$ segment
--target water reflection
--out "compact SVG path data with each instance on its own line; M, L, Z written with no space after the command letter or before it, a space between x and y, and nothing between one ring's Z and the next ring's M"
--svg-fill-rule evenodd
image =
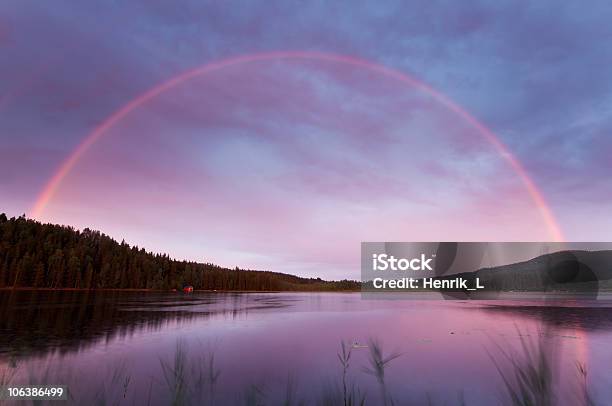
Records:
M214 399L225 404L279 404L285 395L314 404L331 404L350 395L359 400L366 394L367 404L387 402L420 404L430 400L435 404L457 404L459 398L468 405L496 405L505 385L490 356L502 364L499 369L511 377L517 367L533 369L530 358L546 360L535 364L544 378L556 381L546 388L549 395L560 388L572 395L554 404L575 404L577 362L589 370L588 386L603 399L611 394L609 363L612 359L612 313L603 300L586 306L563 307L553 303L538 305L527 302L468 302L396 300L362 300L361 294L282 293L277 294L165 293L108 292L5 291L0 292L0 374L16 372L16 382L45 382L45 375L69 384L75 398L87 403L100 401L89 395L102 392L106 403L166 405L178 397L202 399L212 390L205 376L214 376ZM176 393L176 382L167 380L175 370L182 371L192 387L188 393ZM351 347L350 369L338 362L342 342ZM390 358L381 383L377 362ZM532 356L526 356L521 349L526 340L533 340ZM203 388L209 392L195 396ZM344 392L342 381L349 384Z
M0 353L19 356L57 351L62 353L82 350L99 342L107 342L117 338L131 337L136 331L152 331L161 330L169 326L217 316L235 318L250 311L272 310L290 306L298 299L236 294L210 294L186 295L180 293L162 294L158 293L74 291L38 291L18 290L14 291L0 291Z
M595 332L600 331L612 331L612 309L606 305L602 307L602 303L592 303L592 306L554 306L520 305L505 305L491 304L483 306L479 309L494 313L520 319L532 319L554 327L561 327L567 329L573 329L583 331Z

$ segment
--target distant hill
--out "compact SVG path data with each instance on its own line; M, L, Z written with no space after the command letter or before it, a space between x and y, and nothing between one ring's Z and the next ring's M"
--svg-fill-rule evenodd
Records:
M612 250L598 251L568 250L542 255L527 261L490 268L484 268L471 272L466 272L442 277L439 279L449 279L457 277L463 277L471 281L478 277L487 290L510 291L592 291L599 289L612 286Z
M612 291L612 250L589 251L581 250L566 250L542 255L526 261L494 267L484 268L434 277L431 279L446 280L452 280L461 278L467 282L467 287L476 287L476 277L484 288L473 291L460 288L452 289L440 289L439 291L458 299L470 297L495 298L488 293L507 292L572 292L578 294L582 297L593 298L601 291ZM385 291L398 291L392 288L375 289L371 280L362 284L363 289L368 292ZM421 287L413 290L429 290ZM458 295L450 294L457 291Z
M22 217L8 219L5 214L0 214L0 288L14 287L100 289L180 289L186 285L192 285L195 289L251 291L325 291L358 290L360 286L359 282L346 280L340 281L325 281L318 278L304 278L276 272L224 268L213 264L173 260L167 254L155 254L139 247L117 242L103 233L86 229L79 231L71 227L42 223Z

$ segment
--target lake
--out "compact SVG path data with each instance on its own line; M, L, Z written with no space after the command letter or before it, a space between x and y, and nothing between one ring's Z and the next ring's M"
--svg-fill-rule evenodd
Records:
M239 404L244 405L275 404L345 404L345 400L365 399L365 405L393 404L490 405L509 401L509 391L530 384L516 379L516 372L529 370L543 379L545 389L533 391L554 404L569 405L584 404L587 397L605 405L612 396L612 301L564 303L515 300L483 302L430 300L364 300L360 293L176 293L43 291L0 291L0 380L14 384L42 384L67 385L73 404ZM507 387L502 376L510 380Z

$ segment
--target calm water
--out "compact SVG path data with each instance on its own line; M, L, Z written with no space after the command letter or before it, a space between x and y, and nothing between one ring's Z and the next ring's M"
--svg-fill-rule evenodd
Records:
M204 404L281 404L288 395L295 405L301 400L313 405L342 392L342 367L337 355L342 339L353 345L345 381L366 395L366 404L382 404L381 381L369 373L372 339L378 340L384 356L401 354L384 367L384 389L397 404L421 404L429 397L434 404L459 404L462 396L467 405L497 405L507 396L494 359L503 371L513 372L501 349L519 362L526 357L520 342L542 343L540 349L555 371L553 378L558 398L555 404L579 405L584 397L576 362L586 365L588 393L602 404L609 404L612 397L612 309L609 301L569 307L545 307L529 302L461 302L422 300L363 300L360 294L321 293L277 293L223 294L219 293L169 294L0 291L0 378L15 383L67 384L75 403L84 404L101 401L107 404L169 404L175 396L185 401L197 399ZM175 376L183 377L184 386L176 385Z

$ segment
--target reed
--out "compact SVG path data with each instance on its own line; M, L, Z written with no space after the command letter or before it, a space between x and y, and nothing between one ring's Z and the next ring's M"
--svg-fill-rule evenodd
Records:
M551 356L546 350L546 344L544 340L545 334L540 333L535 341L530 335L524 334L517 328L520 342L520 351L506 350L499 343L495 343L499 357L489 352L490 357L503 382L508 398L509 403L514 406L553 406L555 399L553 388L553 373Z
M17 374L19 370L19 363L14 357L10 357L7 363L7 367L0 370L0 386L8 386L12 382L14 378Z
M162 374L170 395L170 401L173 406L181 406L186 404L187 388L187 355L185 345L182 341L178 341L176 346L174 358L172 362L167 362L161 359L160 358L160 363L162 370Z
M353 406L378 405L391 406L397 404L387 386L386 377L390 363L402 356L399 352L386 353L378 339L369 339L367 364L360 370L375 379L380 393L366 401L366 392L351 379L351 373L355 367L354 347L342 340L336 354L340 367L337 376L327 380L319 387L308 387L308 399L299 398L298 393L307 393L299 386L295 374L289 372L285 383L266 388L263 384L249 385L241 391L232 404L226 393L221 396L217 393L217 387L222 376L213 351L198 356L198 352L190 351L182 341L177 342L174 355L170 360L160 359L161 371L157 374L164 381L157 381L152 377L141 399L132 389L134 385L132 377L124 361L116 364L101 382L92 400L86 395L79 399L70 398L68 404L115 405L145 404L198 405L237 404L248 406L280 405L287 406ZM503 383L503 396L500 402L514 406L551 406L555 404L553 372L551 351L546 351L542 333L537 340L519 332L520 346L515 350L511 350L497 342L493 342L496 351L489 351L490 358ZM78 380L75 374L38 368L26 374L24 384L42 385L62 376L62 382L71 387L78 388ZM578 363L576 377L581 389L578 393L577 405L596 406L588 389L587 370L586 365ZM0 384L6 385L14 381L19 367L14 361L11 368L5 368L0 375ZM410 393L413 397L424 396L424 401L416 404L436 404L431 394ZM462 391L454 404L466 406L467 402ZM47 404L46 401L32 404Z
M370 338L368 347L369 349L369 367L364 367L364 372L368 373L376 378L379 386L384 406L389 404L393 405L394 403L387 390L385 379L385 371L390 362L401 356L401 353L396 352L389 355L385 356L383 352L382 346L378 340Z
M589 391L588 387L587 372L587 366L583 363L577 362L576 364L579 378L580 382L582 397L582 403L586 406L597 406Z

